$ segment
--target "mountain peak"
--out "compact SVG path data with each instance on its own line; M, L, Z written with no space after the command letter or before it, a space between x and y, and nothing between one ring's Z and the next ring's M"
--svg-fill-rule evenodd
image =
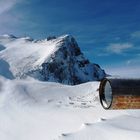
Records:
M75 38L73 36L69 34L64 34L66 35L63 35L57 38L65 39L66 40L70 40L71 38Z
M92 64L89 60L85 58L79 47L77 42L76 41L73 36L69 35L65 35L58 38L59 39L60 39L58 43L57 44L58 48L42 65L42 71L43 75L45 75L44 80L49 81L59 82L61 83L73 85L95 80L100 80L105 77L106 73L105 75L104 69L103 71L98 64Z
M104 76L105 78L105 73L99 66L99 65L91 63L84 55L81 51L74 37L70 35L65 35L55 38L57 37L49 37L50 40L33 41L30 37L15 38L14 36L4 35L5 38L13 38L15 39L4 39L0 38L0 47L1 45L0 54L0 74L6 73L7 77L12 78L20 78L33 77L40 80L50 81L57 82L65 84L69 84L73 85L95 80L101 80Z

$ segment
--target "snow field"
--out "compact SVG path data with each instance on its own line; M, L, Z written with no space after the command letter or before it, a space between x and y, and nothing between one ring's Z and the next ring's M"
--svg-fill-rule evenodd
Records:
M66 140L94 140L92 139L99 140L119 140L125 140L123 139L132 140L138 140L140 136L140 110L126 111L122 110L116 111L115 110L109 111L104 110L100 105L98 99L98 91L97 91L99 84L98 82L91 82L75 86L70 86L62 85L57 83L41 82L32 79L24 80L8 80L0 76L0 139L5 140Z

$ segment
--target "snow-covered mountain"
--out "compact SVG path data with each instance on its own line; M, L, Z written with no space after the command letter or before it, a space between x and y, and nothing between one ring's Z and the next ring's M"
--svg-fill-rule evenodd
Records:
M56 38L55 37L42 40L32 40L34 39L28 37L18 38L12 35L4 35L0 36L0 74L9 79L21 79L25 78L29 76L33 77L37 79L56 82L73 85L86 82L88 81L101 80L104 76L105 78L105 74L104 70L102 70L98 64L94 64L90 63L88 59L86 59L78 46L77 42L76 41L73 36L67 35L66 35Z
M105 74L103 70L101 70L99 66L95 64L91 64L87 59L85 59L73 37L69 36L64 36L57 38L49 38L49 41L45 40L36 41L28 37L24 38L17 38L11 35L5 35L0 37L0 140L94 140L135 140L139 140L140 136L140 110L109 110L107 111L102 108L99 102L99 94L98 90L99 86L99 82L89 82L73 86L52 82L45 82L30 78L26 79L26 77L31 76L39 79L60 82L70 84L74 84L90 80L96 80L102 78ZM73 80L76 75L81 80Z

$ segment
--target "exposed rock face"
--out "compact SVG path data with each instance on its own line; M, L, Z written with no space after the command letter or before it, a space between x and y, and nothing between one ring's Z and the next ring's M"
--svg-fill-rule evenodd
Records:
M42 74L44 78L44 80L49 81L59 82L61 83L73 85L95 80L100 80L105 77L106 74L105 74L104 70L101 69L99 65L90 63L88 59L86 59L78 46L77 42L75 40L72 36L69 36L67 35L59 42L57 47L58 47L57 51L54 52L47 61L42 64Z

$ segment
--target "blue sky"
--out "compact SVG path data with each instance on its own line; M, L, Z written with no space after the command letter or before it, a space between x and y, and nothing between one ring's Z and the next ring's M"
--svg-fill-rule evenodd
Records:
M136 77L140 77L140 0L0 0L0 34L6 34L4 33L13 34L19 36L30 36L36 39L45 38L49 35L55 35L57 36L65 34L69 34L73 35L76 39L80 47L86 56L93 62L97 63L109 73L118 74L120 73L124 75L129 74L133 75L133 72Z

